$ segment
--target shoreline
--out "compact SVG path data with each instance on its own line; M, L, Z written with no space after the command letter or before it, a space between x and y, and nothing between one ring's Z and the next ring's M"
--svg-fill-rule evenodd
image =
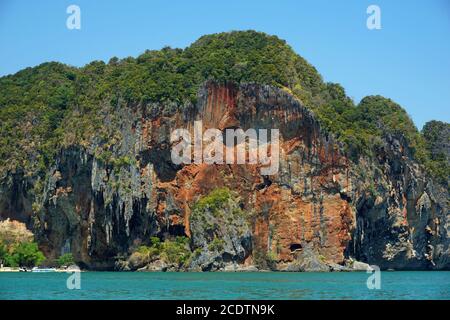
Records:
M74 272L84 272L87 270L83 270L74 268L39 268L34 270L32 269L25 269L17 267L2 267L4 268L0 268L0 272L3 273L15 273L19 272L28 273L50 273L57 272L55 273Z
M31 270L23 271L18 268L11 268L7 267L5 268L0 268L0 273L20 273L18 272L27 273L60 273L83 272L97 272L130 273L190 273L194 274L201 273L267 273L278 273L282 274L297 273L303 273L307 274L314 273L320 273L324 274L331 273L369 273L368 270L356 270L334 271L322 271L318 270L314 271L295 271L273 270L228 270L206 271L180 271L170 270L166 271L156 270L126 270L128 271L120 270L95 270L81 269L83 270L75 269L59 269L61 268L51 270L39 269L39 271L35 271ZM433 270L426 270L422 269L412 270L411 269L405 270L397 270L390 269L386 270L381 270L382 273L387 272L391 273L396 272L450 272L450 270L445 269Z

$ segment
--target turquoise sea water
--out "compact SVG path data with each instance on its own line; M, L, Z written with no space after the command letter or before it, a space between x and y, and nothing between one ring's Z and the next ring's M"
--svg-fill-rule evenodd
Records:
M67 290L66 282L70 274L62 273L0 273L0 299L94 299L98 300L109 299L450 299L450 272L381 272L381 289L369 290L366 284L369 274L363 272L347 273L274 273L270 272L252 273L130 273L108 272L82 272L81 277L81 290Z

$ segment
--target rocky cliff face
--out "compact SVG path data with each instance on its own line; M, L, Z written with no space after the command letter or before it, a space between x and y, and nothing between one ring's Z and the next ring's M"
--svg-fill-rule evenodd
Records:
M344 264L350 258L377 265L384 269L450 269L450 232L448 204L448 191L433 182L411 158L409 148L401 137L386 135L376 159L362 158L358 164L350 161L334 138L323 130L312 113L288 93L274 87L248 84L237 85L230 83L224 85L208 82L199 90L197 103L182 105L172 104L124 105L120 100L117 105L103 104L103 124L114 134L107 140L94 136L88 145L77 145L61 150L40 189L36 187L37 180L18 172L4 176L0 186L0 219L9 218L25 222L35 233L44 252L51 258L70 251L83 267L98 269L112 269L118 257L127 257L130 247L147 241L152 235L163 239L179 236L189 236L192 249L199 248L203 253L196 256L190 264L191 269L216 270L235 264L282 270L299 270L315 269ZM212 165L202 164L176 165L172 164L170 134L175 128L193 128L194 120L202 120L204 128L280 129L280 168L275 176L261 176L259 165ZM191 216L193 206L199 198L220 187L226 187L240 195L234 206L247 213L246 217L227 215L233 220L218 233L224 244L210 251L207 247L212 238L206 236L204 222Z

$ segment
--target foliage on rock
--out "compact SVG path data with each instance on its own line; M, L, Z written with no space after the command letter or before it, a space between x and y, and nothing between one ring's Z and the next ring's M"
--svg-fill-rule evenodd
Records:
M30 174L41 172L50 164L61 146L87 142L95 136L111 139L110 134L101 125L102 105L120 106L139 103L144 104L171 101L183 104L187 101L195 102L198 89L203 82L211 79L221 82L251 83L267 84L284 88L294 95L315 112L325 128L336 135L345 145L348 151L356 161L360 154L373 154L383 135L385 130L404 135L417 158L434 174L442 178L444 172L430 159L421 136L405 111L391 100L378 96L365 97L357 107L339 84L325 83L315 68L293 51L291 47L277 37L254 31L237 31L203 36L184 50L166 47L161 50L150 50L136 58L112 59L107 64L101 61L95 61L79 69L53 62L22 70L16 74L0 78L0 171L21 169ZM128 163L127 159L117 159L117 165Z
M45 257L38 247L37 243L33 242L33 234L26 228L25 224L7 219L7 220L0 222L0 263L2 263L6 266L15 267L19 266L28 267L33 267L42 263L45 259Z

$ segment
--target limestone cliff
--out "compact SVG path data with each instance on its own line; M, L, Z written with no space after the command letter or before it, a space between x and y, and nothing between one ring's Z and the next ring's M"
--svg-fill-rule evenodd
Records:
M61 149L42 183L42 192L36 192L37 179L21 171L6 173L0 180L0 218L23 221L34 231L41 248L50 259L71 251L80 266L95 269L112 269L119 258L126 258L135 244L148 242L151 236L167 239L178 236L189 236L191 249L199 248L205 252L193 257L189 268L211 270L227 268L231 264L283 270L309 270L304 265L305 256L313 257L318 269L328 266L343 265L351 258L388 269L450 269L450 226L448 206L448 190L436 183L412 157L407 143L401 135L385 134L375 158L362 156L357 162L350 160L340 143L320 125L316 116L289 92L272 86L229 82L221 84L207 80L198 92L196 103L127 103L119 100L117 104L104 103L102 124L115 134L113 143L107 143L96 135L88 142ZM194 120L202 120L204 128L280 129L280 168L276 175L262 177L258 165L210 165L204 164L174 165L171 160L170 132L177 128L192 128ZM208 251L207 243L213 239L205 236L205 226L191 216L194 205L201 197L220 187L227 187L237 195L235 206L248 214L230 223L239 226L240 233L225 229L219 232L225 245ZM102 157L97 150L108 152L108 157Z

